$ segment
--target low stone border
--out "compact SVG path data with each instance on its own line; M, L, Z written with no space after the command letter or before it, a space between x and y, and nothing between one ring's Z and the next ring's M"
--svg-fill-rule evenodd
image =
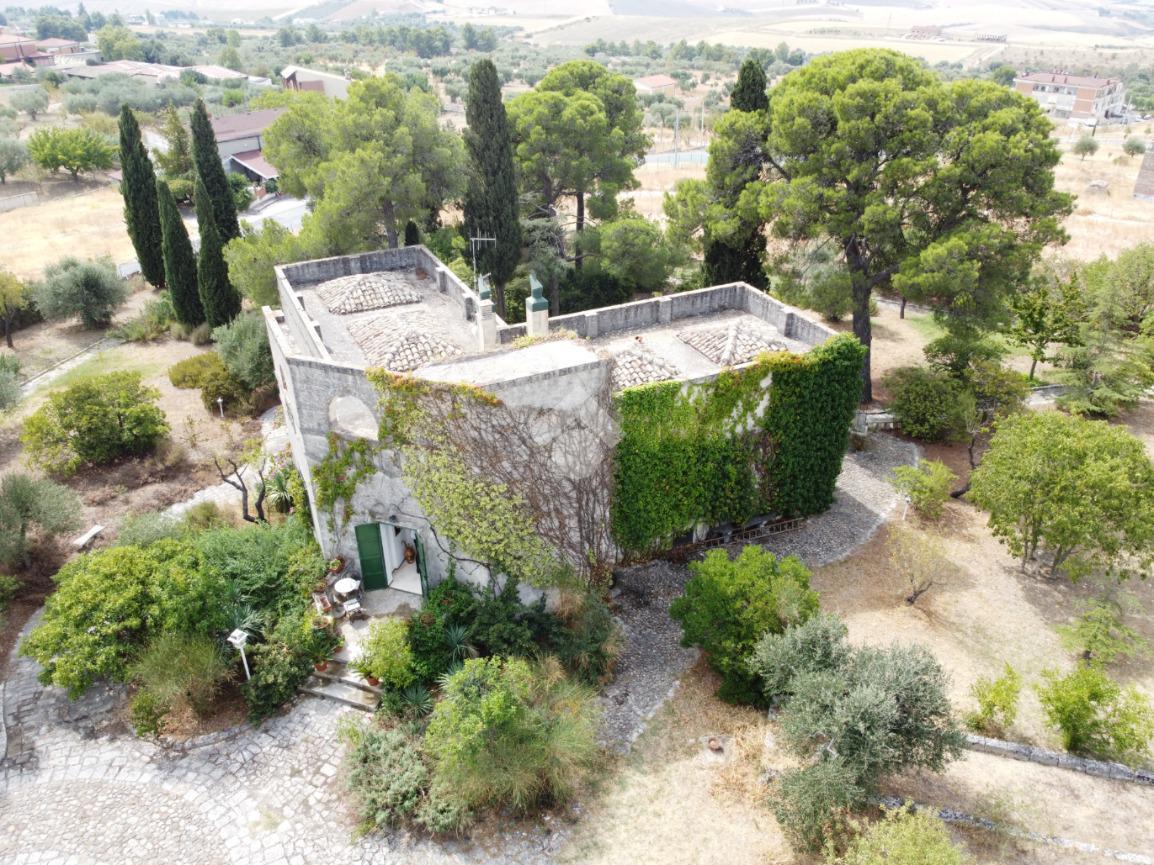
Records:
M915 811L925 811L938 817L942 822L969 826L995 832L1061 849L1074 850L1084 854L1099 855L1131 865L1154 865L1154 859L1144 854L1126 852L1103 847L1090 843L1034 832L1000 824L953 809L929 806L896 797L878 797L877 803L887 808L895 809L909 806Z
M1025 744L971 734L967 734L965 747L970 750L1006 757L1012 759L1071 770L1094 776L1140 784L1154 786L1154 771L1131 768L1119 763L1096 760Z
M174 740L162 735L151 740L156 745L168 754L182 754L221 743L234 738L252 727L247 720L231 727L185 740Z

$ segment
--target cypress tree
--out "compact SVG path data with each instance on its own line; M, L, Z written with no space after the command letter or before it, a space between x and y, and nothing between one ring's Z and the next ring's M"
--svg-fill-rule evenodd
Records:
M156 189L156 179L152 164L142 141L139 125L131 109L126 105L121 108L119 120L119 141L122 176L121 190L125 206L124 210L127 230L134 247L143 275L148 282L157 287L164 287L166 277L161 245L161 230Z
M737 81L731 94L731 108L744 111L767 111L769 104L767 90L768 84L766 76L761 64L752 58L748 58L742 63Z
M467 128L463 136L468 156L468 183L463 206L464 224L467 235L493 237L497 243L479 244L477 250L478 272L491 274L494 287L494 302L498 315L505 316L504 287L512 276L521 256L521 226L511 138L497 70L491 60L483 59L473 64L470 70L466 110Z
M203 100L198 99L192 111L190 124L193 141L193 157L197 176L203 183L213 205L216 227L220 235L222 244L240 236L240 231L235 202L217 147L214 134Z
M157 179L156 188L163 242L162 247L166 284L170 292L177 320L192 328L205 321L205 313L198 293L197 272L197 261L185 226L176 205L175 199L167 183Z
M195 201L200 237L200 248L197 263L197 276L199 296L206 320L210 326L214 328L228 323L240 313L241 304L239 296L229 281L227 266L222 253L223 242L215 221L213 202L202 179L198 178L195 193Z

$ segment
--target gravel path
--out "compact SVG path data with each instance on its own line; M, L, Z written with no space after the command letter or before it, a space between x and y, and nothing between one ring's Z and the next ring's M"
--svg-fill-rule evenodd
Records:
M614 680L604 692L603 744L620 751L627 751L645 727L646 722L672 694L683 672L695 662L699 652L680 646L680 626L668 617L670 601L680 595L689 574L685 566L661 560L618 571L613 592L617 618L626 639ZM848 454L838 480L835 503L828 511L807 521L801 530L771 537L762 545L779 555L796 555L812 568L843 559L868 540L902 500L890 483L894 467L914 462L918 454L917 446L882 432L871 436L866 449ZM740 548L736 544L729 552L734 556Z

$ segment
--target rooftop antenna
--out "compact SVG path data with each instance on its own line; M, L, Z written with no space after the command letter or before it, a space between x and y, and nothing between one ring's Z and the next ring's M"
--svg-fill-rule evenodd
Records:
M469 237L471 247L472 263L472 269L474 277L474 290L479 292L479 287L477 269L477 249L479 245L492 244L496 244L496 238L492 237L478 236Z

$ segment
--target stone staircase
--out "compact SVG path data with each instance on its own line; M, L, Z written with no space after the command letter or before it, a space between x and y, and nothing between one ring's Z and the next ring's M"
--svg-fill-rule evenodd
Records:
M381 692L379 688L368 685L342 663L337 661L330 661L328 669L322 672L314 670L310 677L300 689L301 693L339 703L369 713L375 712Z

